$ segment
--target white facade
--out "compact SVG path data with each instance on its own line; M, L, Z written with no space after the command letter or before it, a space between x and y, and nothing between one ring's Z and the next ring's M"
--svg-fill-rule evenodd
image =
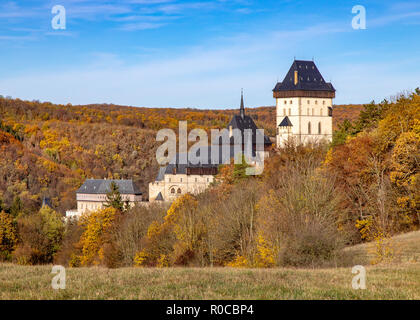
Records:
M105 204L107 203L107 194L87 194L77 193L76 195L77 205L77 209L73 210L66 211L66 217L78 217L87 212L93 212L105 208ZM141 203L142 199L142 195L126 194L121 194L122 202L126 203L127 201L131 208L137 203Z
M198 175L176 174L165 174L163 180L149 183L149 201L154 202L160 192L164 201L172 201L178 197L186 193L197 194L204 191L214 180L214 175Z
M330 108L332 108L332 98L319 98L297 97L291 97L289 98L276 98L277 128L278 129L276 143L278 147L282 147L287 140L293 140L297 143L317 142L323 140L332 141L332 118ZM279 127L282 120L287 116L292 124L292 127Z

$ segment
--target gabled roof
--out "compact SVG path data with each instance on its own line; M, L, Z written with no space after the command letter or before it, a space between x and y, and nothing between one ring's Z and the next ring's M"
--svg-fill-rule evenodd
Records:
M335 92L334 86L330 83L326 82L313 61L295 60L289 70L283 81L284 82L278 82L273 90L274 92L285 91L297 90L310 91L320 91ZM298 79L297 85L295 83L295 71L297 71Z
M115 180L93 179L87 179L84 183L75 193L92 194L105 194L109 192L112 181L117 185L121 194L128 194L141 195L142 193L138 187L134 183L132 180Z
M279 127L289 127L293 126L289 118L287 117L289 116L285 116L285 117L281 122L279 125Z
M162 195L160 191L155 199L157 201L163 201L164 200Z
M245 115L244 103L243 98L243 92L241 95L241 99L240 110L239 115L234 115L227 127L228 131L232 126L232 129L238 129L240 130L242 135L242 139L244 139L244 130L247 129L252 130L252 141L254 145L256 143L257 129L258 129L252 118L249 116ZM264 144L267 145L271 145L272 143L269 138L268 138L265 134L263 138L264 140ZM231 139L231 145L233 141L233 136Z

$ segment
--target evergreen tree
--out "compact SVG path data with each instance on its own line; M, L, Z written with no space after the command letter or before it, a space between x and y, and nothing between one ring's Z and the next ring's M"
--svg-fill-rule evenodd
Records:
M104 206L108 208L111 207L116 209L122 212L124 211L124 202L123 202L121 194L120 194L118 185L114 182L111 182L110 189L110 190L107 194L107 201L105 205Z
M17 218L20 213L22 213L23 209L23 205L21 199L17 196L16 196L13 201L12 205L10 208L10 213L13 217Z

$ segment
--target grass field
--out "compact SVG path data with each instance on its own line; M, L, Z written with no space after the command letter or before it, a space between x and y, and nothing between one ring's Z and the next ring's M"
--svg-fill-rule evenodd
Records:
M67 269L66 290L53 290L51 286L51 266L19 266L11 264L0 264L0 299L420 299L420 262L418 258L420 251L420 232L397 236L395 241L400 249L399 258L393 264L371 266L367 265L366 290L354 290L351 285L353 276L350 268L308 269L243 269L221 268L169 268L165 269L147 268L123 268L119 269L87 268ZM369 244L354 247L361 260L369 261Z

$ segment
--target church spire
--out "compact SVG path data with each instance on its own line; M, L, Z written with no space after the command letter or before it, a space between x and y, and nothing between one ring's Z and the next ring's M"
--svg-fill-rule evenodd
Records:
M240 113L241 118L244 119L245 115L244 105L243 96L243 89L241 89L241 98Z

